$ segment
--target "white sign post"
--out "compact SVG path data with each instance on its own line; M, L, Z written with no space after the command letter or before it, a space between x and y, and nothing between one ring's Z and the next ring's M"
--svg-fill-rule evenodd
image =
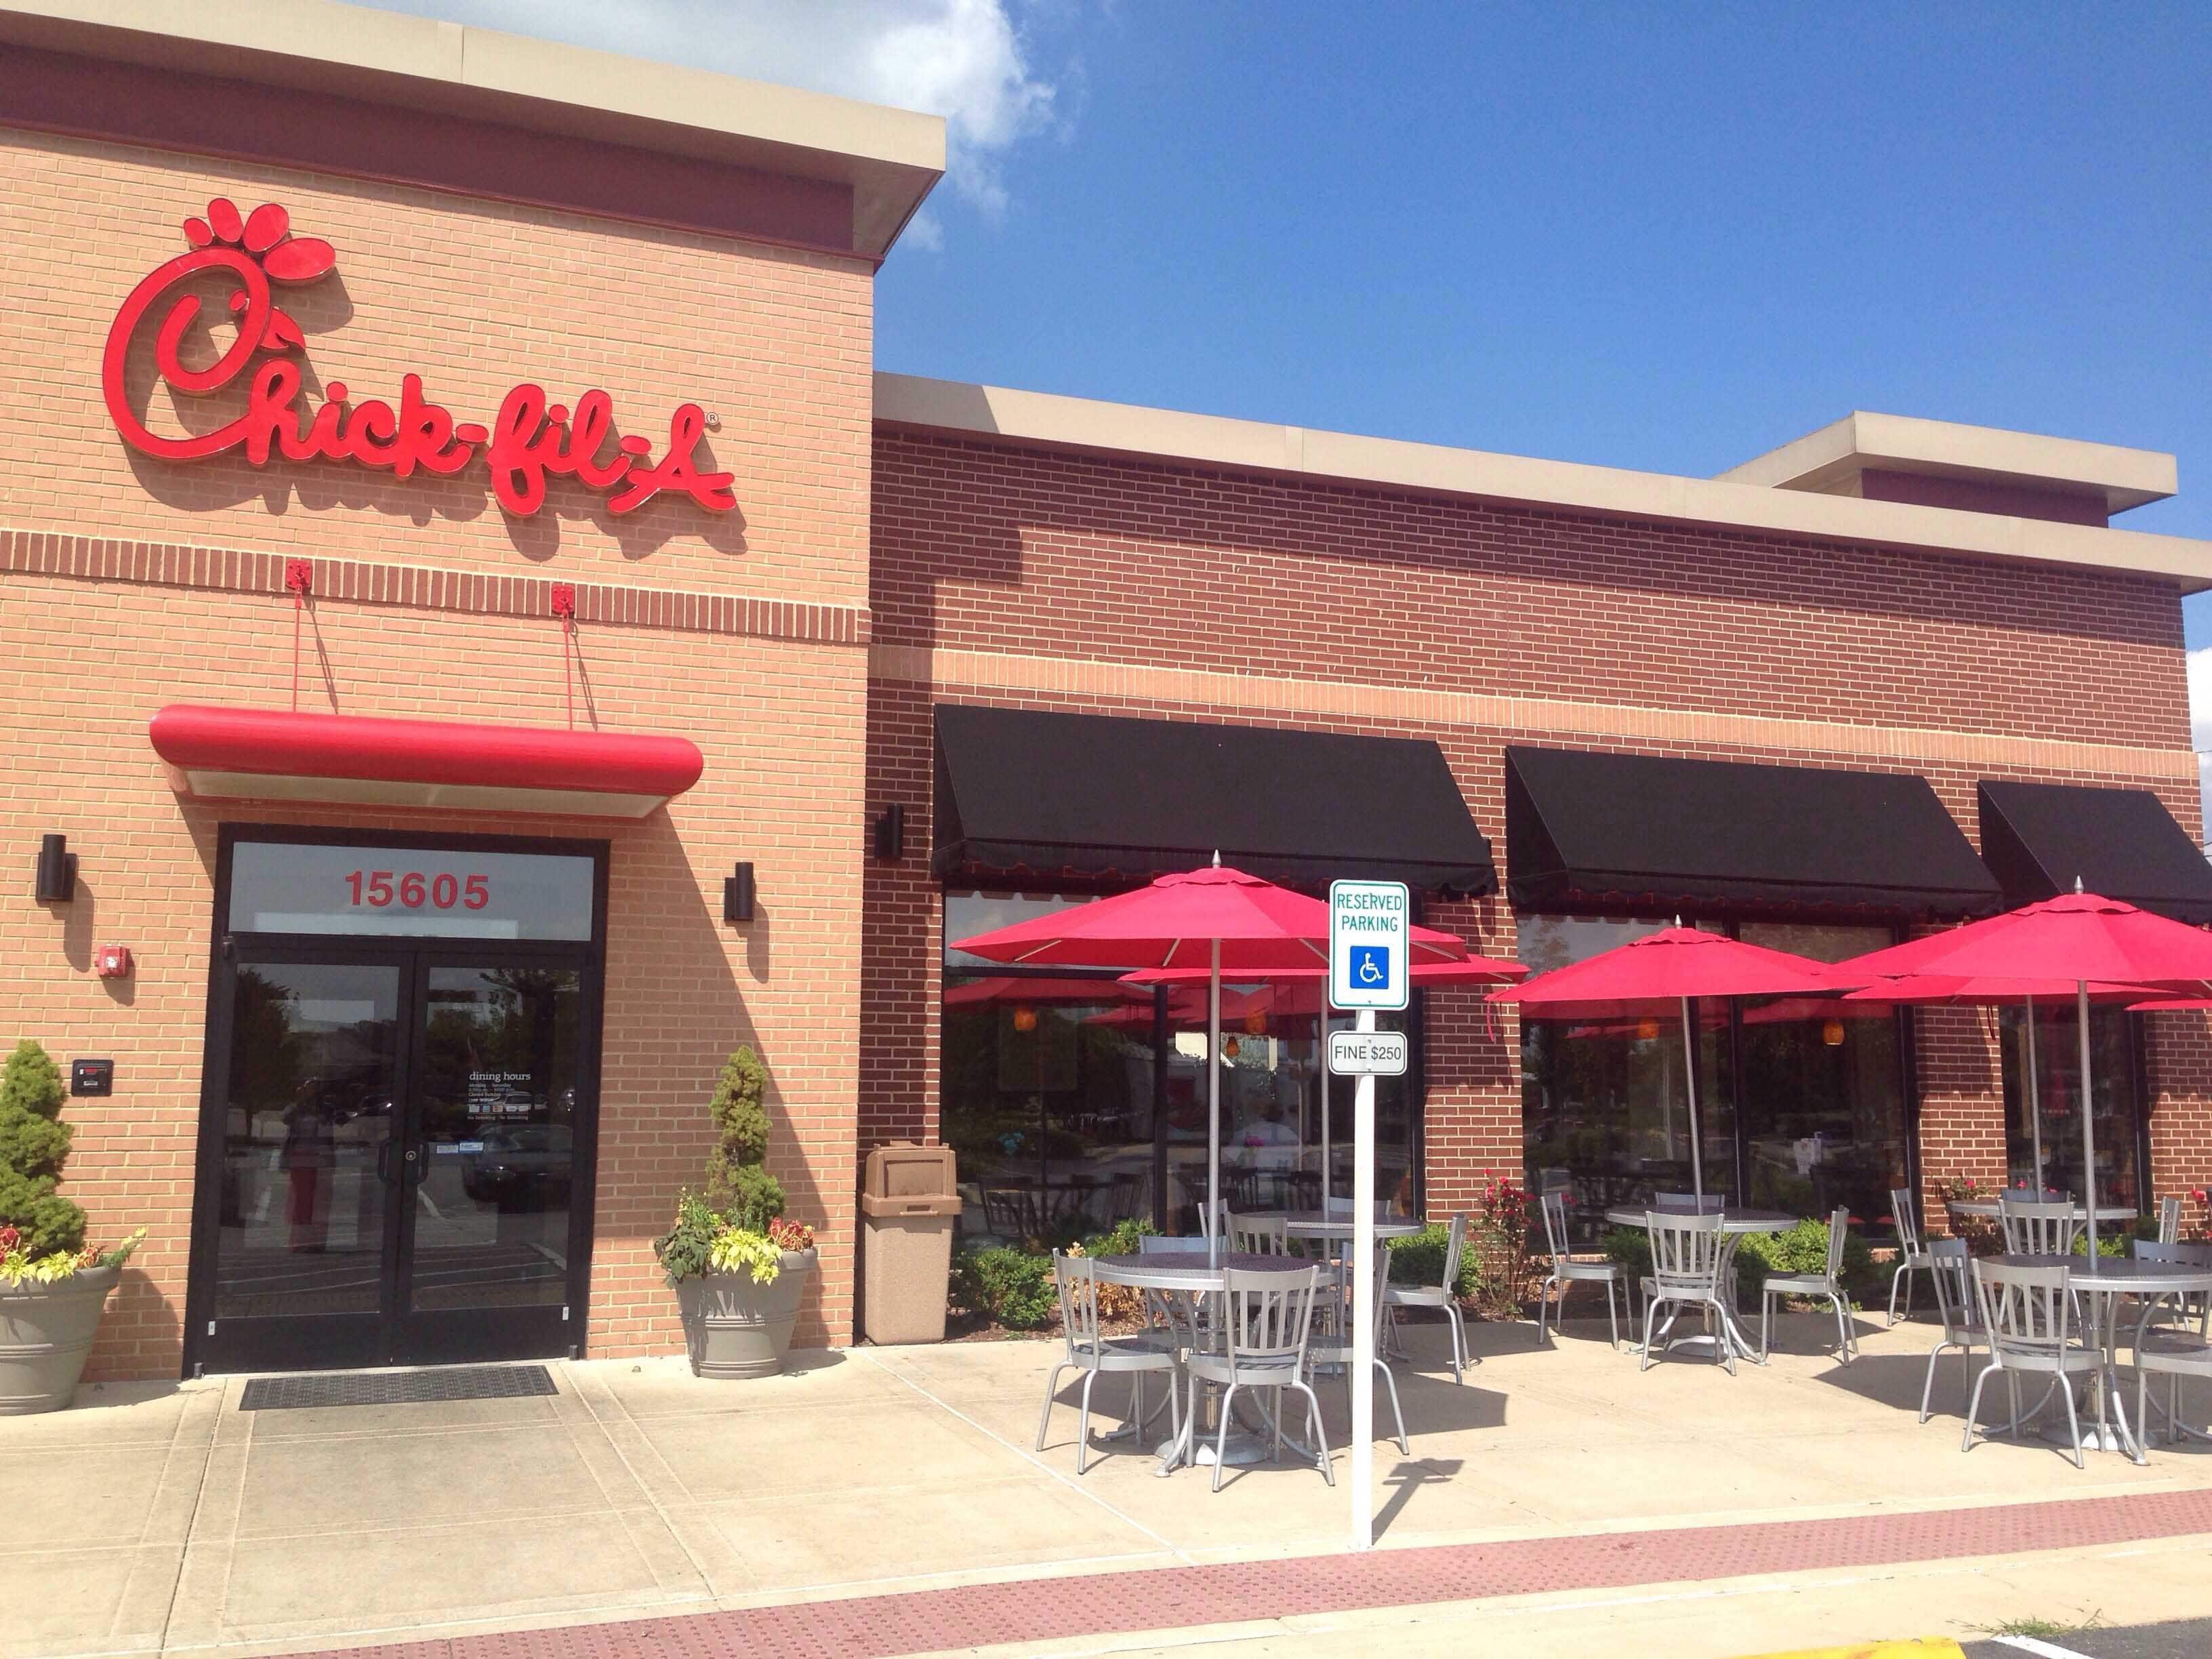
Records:
M1373 1544L1372 1455L1376 1320L1375 1257L1375 1075L1403 1073L1407 1058L1403 1035L1376 1031L1376 1010L1404 1010L1409 1000L1410 901L1407 886L1397 882L1338 881L1330 889L1330 1001L1334 1007L1357 1012L1356 1031L1331 1034L1328 1052L1331 1070L1356 1075L1353 1182L1351 1199L1354 1224L1348 1266L1352 1285L1352 1413L1349 1480L1352 1515L1351 1548L1366 1552Z

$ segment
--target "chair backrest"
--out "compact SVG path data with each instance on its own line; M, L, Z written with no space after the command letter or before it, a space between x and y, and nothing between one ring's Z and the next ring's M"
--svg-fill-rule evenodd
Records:
M2016 1200L2008 1195L2000 1200L2000 1214L2006 1253L2062 1256L2070 1255L2078 1224L2071 1201Z
M1547 1251L1556 1268L1564 1264L1570 1254L1570 1239L1564 1192L1553 1190L1542 1193L1540 1205Z
M1446 1254L1442 1283L1448 1293L1456 1285L1468 1227L1468 1218L1464 1212L1453 1216L1447 1231Z
M2179 1260L2185 1265L2201 1268L2212 1268L2212 1242L2202 1241L2181 1241L2175 1245Z
M1018 1240L1040 1236L1045 1231L1034 1191L1024 1187L984 1187L981 1193L988 1231L999 1237Z
M1850 1212L1846 1206L1839 1206L1833 1211L1829 1219L1826 1277L1832 1286L1839 1285L1848 1233Z
M1383 1348L1383 1334L1387 1321L1385 1297L1389 1284L1390 1253L1387 1247L1379 1243L1375 1252L1374 1316L1376 1349L1379 1357ZM1460 1226L1464 1218L1455 1218L1454 1226ZM1452 1281L1448 1273L1447 1285ZM1347 1316L1346 1328L1351 1325Z
M1200 1200L1198 1210L1200 1235L1209 1241L1223 1230L1221 1221L1228 1214L1229 1206L1225 1200L1217 1199L1211 1200Z
M1926 1251L1947 1343L1959 1344L1972 1337L1978 1340L1983 1329L1972 1272L1972 1256L1966 1239L1948 1237L1930 1240Z
M1330 1197L1327 1201L1326 1216L1332 1219L1351 1219L1355 1214L1354 1200L1348 1198ZM1390 1212L1390 1206L1387 1200L1375 1200L1374 1210L1378 1219L1387 1218Z
M1224 1269L1224 1309L1232 1370L1250 1365L1295 1367L1302 1363L1310 1322L1316 1282L1316 1272L1310 1267L1300 1272Z
M1204 1236L1140 1235L1139 1240L1139 1255L1181 1254L1206 1254L1210 1240Z
M1063 1334L1071 1359L1079 1346L1088 1346L1095 1351L1100 1335L1095 1262L1088 1256L1071 1255L1055 1249L1052 1261L1062 1322Z
M2157 1242L2169 1243L2179 1242L2181 1207L2181 1200L2177 1196L2167 1196L2160 1200Z
M1231 1213L1228 1219L1228 1238L1232 1249L1240 1253L1261 1255L1290 1255L1286 1218L1281 1215L1249 1215Z
M1693 1214L1721 1212L1726 1201L1718 1196L1707 1196L1701 1199L1692 1193L1655 1193L1653 1202L1655 1207L1665 1211Z
M1913 1194L1910 1188L1890 1189L1889 1196L1892 1213L1900 1249L1907 1255L1918 1255L1926 1253L1917 1221L1917 1213Z
M1720 1269L1725 1255L1723 1218L1717 1214L1687 1214L1655 1211L1647 1212L1647 1227L1651 1248L1654 1280L1662 1292L1674 1291L1709 1296L1717 1294Z
M2008 1357L2050 1357L2066 1347L2070 1304L2067 1267L2055 1262L2048 1267L2016 1267L1978 1258L1972 1264L1982 1317L1995 1356L2001 1361Z
M2178 1241L2150 1240L2138 1238L2133 1241L2133 1255L2137 1260L2165 1263L2178 1264L2184 1261L2182 1248Z

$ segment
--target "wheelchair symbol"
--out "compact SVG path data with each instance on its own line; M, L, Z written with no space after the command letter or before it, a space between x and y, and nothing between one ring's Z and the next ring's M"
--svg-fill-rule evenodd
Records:
M1358 988L1376 990L1388 989L1391 981L1389 953L1387 947L1376 945L1354 945L1350 947L1349 977L1352 985Z

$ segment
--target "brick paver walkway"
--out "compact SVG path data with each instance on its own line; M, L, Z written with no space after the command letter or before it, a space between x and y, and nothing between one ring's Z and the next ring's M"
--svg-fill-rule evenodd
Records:
M815 1601L727 1612L448 1638L343 1651L381 1659L517 1659L525 1655L573 1659L878 1659L915 1652L1503 1596L2015 1553L2212 1533L2212 1491L2188 1491L1839 1518L1610 1533L1118 1572Z

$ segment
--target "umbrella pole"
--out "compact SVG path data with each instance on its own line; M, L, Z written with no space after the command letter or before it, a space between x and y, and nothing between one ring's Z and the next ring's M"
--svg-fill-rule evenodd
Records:
M1331 1100L1330 1080L1325 1059L1328 1037L1327 1010L1325 1006L1317 1017L1321 1053L1323 1058L1318 1073L1321 1102L1322 1163L1321 1177L1322 1213L1326 1219L1331 1193Z
M1693 1194L1701 1209L1703 1194L1698 1101L1690 1000L1686 997L1681 1000L1682 1022L1686 1054L1686 1079L1688 1098L1688 1129L1693 1172Z
M1209 1267L1219 1264L1223 1217L1218 1203L1220 1159L1219 1073L1221 981L1220 975L1220 941L1217 939L1210 943L1207 1064L1208 1091L1209 1161L1206 1200L1208 1206Z
M2096 1178L2094 1170L2094 1144L2089 1010L2086 981L2077 981L2077 1017L2080 1052L2079 1105L2081 1115L2087 1255L2093 1265L2098 1254Z
M2039 1129L2039 1085L2038 1074L2033 999L2031 995L2026 999L2027 1097L2031 1128L2036 1200L2040 1201L2046 1187Z

